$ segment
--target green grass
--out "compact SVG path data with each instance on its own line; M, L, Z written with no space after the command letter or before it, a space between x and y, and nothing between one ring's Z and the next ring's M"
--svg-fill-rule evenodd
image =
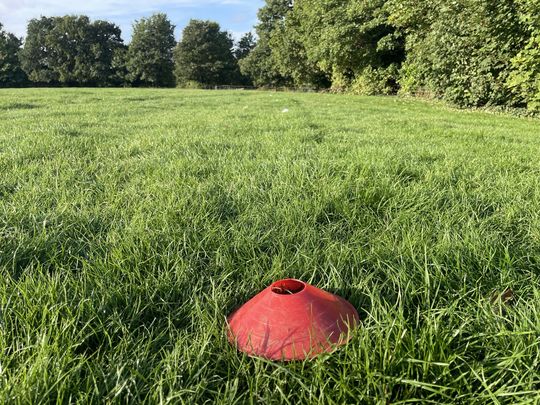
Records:
M84 402L218 403L386 403L390 402L507 403L540 402L540 121L454 110L422 101L337 95L121 89L0 90L0 403ZM363 323L347 346L310 362L276 363L244 357L228 344L224 330L226 315L271 282L282 277L296 277L343 296L358 308ZM510 288L515 293L511 304L492 304L492 293Z

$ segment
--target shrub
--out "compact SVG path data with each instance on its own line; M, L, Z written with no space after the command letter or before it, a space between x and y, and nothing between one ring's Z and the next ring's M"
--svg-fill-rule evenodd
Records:
M370 66L366 68L356 77L351 86L351 91L356 94L369 95L389 95L397 93L398 69L397 65L391 65L386 68L374 68Z
M511 60L512 71L509 76L507 83L509 88L517 98L521 102L527 106L531 111L540 111L540 15L538 11L540 8L540 0L519 0L520 10L520 17L522 22L525 26L529 37L526 44L516 56Z
M487 0L458 0L454 2L435 1L430 7L419 7L415 4L409 5L412 11L408 14L403 9L403 4L396 8L390 18L394 20L407 35L407 58L401 71L400 83L403 92L414 93L423 88L441 98L461 106L474 106L508 104L512 106L515 102L506 84L510 70L510 62L523 45L523 25L519 19L519 12L514 0L505 0L494 2ZM395 16L396 12L408 17Z

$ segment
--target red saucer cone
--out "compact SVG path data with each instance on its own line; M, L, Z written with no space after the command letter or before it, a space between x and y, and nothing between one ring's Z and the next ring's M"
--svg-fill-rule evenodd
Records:
M324 352L329 352L336 347L347 343L350 337L349 333L359 322L359 317L355 308L344 299L298 280L287 279L277 281L250 300L228 317L229 339L241 351L253 356L257 356L273 360L300 360L313 357Z

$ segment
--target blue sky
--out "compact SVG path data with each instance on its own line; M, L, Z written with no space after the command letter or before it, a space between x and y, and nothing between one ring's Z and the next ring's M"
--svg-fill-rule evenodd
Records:
M222 28L230 31L236 39L243 33L251 30L257 19L257 11L263 4L265 0L0 0L0 20L5 29L21 37L25 35L26 27L28 20L41 16L53 16L69 14L84 14L94 19L105 19L113 22L121 27L124 40L129 43L133 21L159 11L167 13L172 22L176 25L176 35L178 39L183 28L191 18L202 19L208 19L219 22Z

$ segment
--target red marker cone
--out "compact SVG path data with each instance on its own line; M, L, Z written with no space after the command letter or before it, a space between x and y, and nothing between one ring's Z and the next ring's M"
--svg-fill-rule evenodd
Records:
M314 357L324 352L329 352L336 347L347 343L350 337L349 333L359 322L359 317L355 308L348 302L342 298L295 279L277 281L250 300L228 317L229 339L239 350L253 356L257 356L273 360L301 360Z

